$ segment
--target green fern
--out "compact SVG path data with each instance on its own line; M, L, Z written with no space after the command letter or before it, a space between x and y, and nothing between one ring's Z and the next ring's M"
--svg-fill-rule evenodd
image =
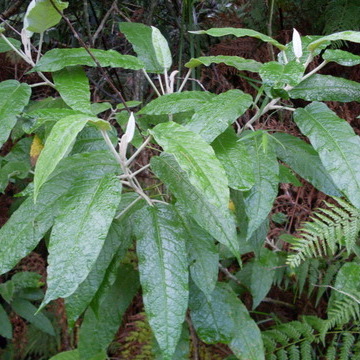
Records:
M311 221L305 222L299 231L301 238L294 237L292 249L296 252L288 255L287 262L291 267L295 267L299 266L301 262L308 258L325 257L329 255L334 255L339 248L345 246L348 253L354 250L360 229L360 211L345 201L337 198L338 206L324 202L329 209L318 209L311 218Z

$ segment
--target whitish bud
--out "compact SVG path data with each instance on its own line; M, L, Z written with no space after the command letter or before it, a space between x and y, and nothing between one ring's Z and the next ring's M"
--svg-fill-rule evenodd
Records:
M301 38L299 32L295 29L293 29L293 38L292 36L293 49L295 56L298 62L299 62L299 60L302 56L303 54L302 49L302 45Z

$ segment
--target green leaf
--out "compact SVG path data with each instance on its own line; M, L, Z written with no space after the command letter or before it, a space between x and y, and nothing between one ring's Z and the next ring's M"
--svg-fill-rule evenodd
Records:
M46 141L45 146L38 159L35 170L34 183L34 200L36 201L40 189L45 182L54 170L61 159L65 156L77 135L85 126L87 122L91 120L96 121L100 120L100 119L86 115L70 115L58 121L54 126Z
M76 350L74 350L62 352L50 358L49 360L80 360L79 352L76 348Z
M279 164L279 182L282 183L292 184L293 185L299 187L303 186L303 185L298 179L291 169L282 164Z
M126 37L133 47L139 59L145 66L143 66L147 71L155 73L163 73L164 69L162 65L159 62L158 55L161 62L161 50L157 47L161 44L156 43L156 48L155 50L153 39L153 28L140 23L127 22L123 22L119 24L120 30ZM167 49L166 51L166 57L170 56Z
M328 49L322 54L323 59L329 62L335 62L343 66L355 66L360 64L360 56L358 55L353 54L349 52L337 49L336 50L332 49Z
M183 91L185 92L177 93L167 94L157 98L152 101L140 110L137 114L140 115L144 114L151 115L164 115L173 114L190 111L194 110L206 104L210 100L216 96L212 93L201 91Z
M71 67L67 67L59 71L53 73L53 78L56 89L60 94L65 103L73 109L81 112L93 115L90 104L90 90L89 81L83 68L79 66L75 66Z
M0 83L0 148L8 138L13 127L15 126L17 118L16 117L22 112L24 108L28 103L30 98L31 92L30 86L24 83L20 83L15 80L7 80Z
M235 56L224 56L220 55L218 56L209 56L203 57L193 58L184 65L189 68L194 68L201 65L209 66L214 63L217 64L223 63L226 65L234 67L240 71L245 71L258 72L263 64L251 59L246 59L241 57Z
M312 146L299 138L289 134L283 133L272 134L278 141L273 142L276 147L276 152L279 159L288 165L298 174L303 178L311 183L315 187L326 194L333 196L340 196L341 194L335 186L333 181L323 165L318 154Z
M217 157L222 164L226 172L229 182L229 187L242 191L251 189L255 182L254 173L249 154L245 146L242 142L238 142L238 138L232 128L230 128L215 139L211 145L213 148Z
M184 210L205 230L218 241L228 247L232 252L235 257L239 256L236 232L235 220L233 216L227 208L223 211L210 203L204 196L203 192L192 185L186 173L180 167L173 156L169 154L164 153L159 157L153 157L151 160L151 168L160 179L166 184L176 197Z
M158 62L162 67L162 68L167 70L171 67L172 63L172 59L170 50L166 39L165 38L157 28L153 26L151 26L152 32L152 42L156 57L156 58Z
M205 142L201 137L184 127L173 122L159 124L154 128L150 132L159 144L165 151L174 155L181 168L186 172L190 182L194 187L201 191L208 202L224 211L228 208L229 196L228 181L224 170L210 145Z
M88 306L99 288L104 278L106 271L119 247L120 246L128 247L130 245L128 239L122 239L121 234L122 227L115 220L111 226L100 253L88 276L79 286L73 294L65 299L67 317L68 322L71 327L75 325L75 322Z
M57 9L61 11L68 7L68 2L64 2L60 0L54 0L55 8L54 7L50 0L32 0L27 9L24 19L24 29L30 32L41 33L57 24L61 20L61 16L58 12Z
M324 104L315 102L302 109L297 109L294 115L294 119L303 134L309 137L311 143L314 148L319 154L321 160L326 170L336 185L338 189L344 193L354 206L360 208L360 163L359 159L360 149L360 138L355 134L353 129L345 120L341 119Z
M188 254L188 258L191 277L199 289L206 295L210 295L214 289L217 281L218 275L219 254L213 238L193 220L186 216L185 210L178 206L177 209L180 217L182 221L182 225L186 233L186 245Z
M34 315L38 310L35 306L28 301L20 298L16 298L11 304L12 308L18 315L22 317L33 325L40 330L50 335L55 336L55 332L53 327L49 319L41 312Z
M32 70L31 72L37 71L50 72L58 71L66 67L71 66L83 65L95 67L97 66L93 59L84 48L71 48L67 49L53 49L44 54L40 60ZM128 55L123 55L114 50L109 50L89 49L92 54L102 67L118 67L126 69L137 70L143 68L143 64L136 57Z
M91 359L99 353L106 353L105 351L113 339L121 323L122 317L138 290L139 286L138 273L129 266L121 265L118 269L116 279L114 283L100 301L100 306L96 314L90 306L85 315L84 320L81 327L79 337L79 351L81 359Z
M255 309L265 297L271 288L275 273L275 269L278 264L278 258L276 254L266 248L262 248L260 257L251 262L246 263L240 272L239 271L236 275L243 284L250 288L253 299L252 309Z
M2 38L0 38L0 53L5 53L3 52L11 51L13 50L11 46ZM11 38L7 38L7 39L16 49L20 49L21 47L21 42L15 39Z
M312 42L307 46L310 51L314 51L314 50L325 42L342 40L344 41L348 41L358 43L360 43L360 32L356 31L341 31L343 32L339 32L323 37L322 37Z
M170 205L157 204L153 207L146 207L138 212L136 226L134 230L137 241L137 251L139 262L139 270L145 308L149 322L162 352L164 360L171 360L180 337L188 302L188 278L187 259L185 243L186 237L175 209Z
M78 286L85 280L101 251L121 197L121 184L116 176L109 174L103 177L92 179L80 179L74 182L71 192L63 199L62 212L56 219L52 231L49 245L47 291L42 306L59 297L67 297L74 293Z
M2 305L0 303L0 336L4 337L8 339L12 339L12 325L9 319L7 314L4 309Z
M235 89L223 93L217 96L205 104L195 112L191 119L184 125L192 131L199 134L206 141L210 143L219 135L223 132L239 117L244 114L247 109L249 108L253 101L251 96L239 90Z
M286 49L286 46L281 44L274 39L268 36L258 32L251 29L239 28L223 27L225 28L213 28L208 30L192 31L190 33L199 34L207 34L211 36L217 37L229 35L233 35L237 37L243 37L248 36L256 38L265 42L267 42L282 50Z
M246 239L248 240L252 234L265 220L272 208L273 203L278 193L278 181L279 167L275 152L272 146L268 146L265 152L262 146L260 134L250 139L248 138L242 141L246 146L252 160L255 182L254 186L250 190L243 193L244 199L245 211L248 218L247 231Z
M263 346L260 331L256 324L250 317L246 308L231 289L228 284L222 283L218 283L210 298L206 298L203 293L194 287L191 292L190 301L191 319L198 335L203 342L212 344L219 342L228 344L236 356L240 359L263 360L264 356Z
M32 196L24 201L0 230L0 275L10 270L25 256L32 251L47 231L50 229L59 210L59 200L66 192L70 190L74 181L80 179L80 181L90 176L102 176L107 173L114 173L118 170L118 165L114 159L109 156L109 152L96 152L89 154L79 154L62 160L40 192L35 205Z
M315 74L303 81L291 90L289 92L290 97L296 99L298 98L309 101L339 101L343 102L360 101L360 83L342 78L325 75Z
M282 64L278 62L272 61L264 64L261 68L259 72L264 84L277 89L281 89L287 85L295 86L300 83L305 70L304 65L295 61L291 61L286 64Z

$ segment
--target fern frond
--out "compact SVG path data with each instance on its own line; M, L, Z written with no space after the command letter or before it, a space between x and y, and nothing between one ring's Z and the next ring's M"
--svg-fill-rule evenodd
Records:
M350 353L351 353L351 349L355 341L355 337L350 333L349 332L345 332L342 337L342 344L340 353L339 358L339 360L347 360Z
M347 323L351 320L360 320L360 314L359 303L350 297L345 297L339 300L336 300L328 311L328 318L327 323L328 321L327 327L328 329L332 328L336 326L341 326Z
M360 211L345 201L341 199L336 198L339 205L335 205L325 202L327 209L317 209L309 221L304 223L301 229L299 229L300 238L294 238L294 242L292 249L296 253L289 254L287 260L287 264L293 267L299 266L301 262L309 258L313 258L322 257L336 253L338 247L345 246L349 254L354 247L360 230Z

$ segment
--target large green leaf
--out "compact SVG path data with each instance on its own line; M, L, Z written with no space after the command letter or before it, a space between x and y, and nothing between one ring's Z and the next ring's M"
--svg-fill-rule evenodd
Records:
M176 212L172 205L159 204L153 207L147 207L137 212L137 222L134 230L137 241L137 251L139 262L140 279L143 292L143 299L149 322L162 352L164 360L171 360L180 337L188 302L188 277L187 258L185 242L186 236Z
M16 123L16 118L28 103L30 98L31 92L30 86L24 83L20 83L15 80L7 80L0 83L0 148L8 138L12 129Z
M360 83L342 78L325 75L315 74L300 83L289 92L290 97L295 99L300 98L309 101L339 101L343 102L360 101Z
M0 336L10 339L12 338L12 325L7 314L4 309L2 305L0 303Z
M242 191L251 189L255 182L254 173L249 154L244 144L240 142L233 129L230 128L213 141L212 146L218 159L220 160L226 172L229 182L229 186L234 189Z
M53 327L50 321L42 312L35 314L38 309L30 302L26 300L20 298L16 298L11 304L13 311L35 326L37 328L46 333L50 335L55 336L55 332Z
M44 54L44 55L32 70L33 71L56 72L68 66L84 65L89 66L96 67L96 63L84 48L71 48L67 49L53 49ZM108 67L106 66L125 68L123 69L140 70L144 65L136 57L128 55L123 55L114 50L110 50L90 49L90 51L102 67Z
M162 68L167 70L171 67L172 63L172 58L170 50L166 39L165 38L157 28L153 26L151 26L152 34L152 41L153 47L155 51L156 58L158 62L162 67Z
M263 64L251 59L246 59L241 57L235 56L226 56L220 55L218 56L209 56L203 57L193 58L184 65L189 68L193 68L202 65L209 66L214 63L217 64L223 63L226 65L234 67L240 71L245 71L258 72Z
M243 193L244 197L245 211L248 218L247 231L246 239L249 239L254 231L262 224L268 215L272 208L273 203L278 193L278 181L279 167L275 152L272 146L268 146L265 150L262 145L260 134L259 135L242 140L246 146L252 160L255 182L254 186L250 190Z
M192 185L186 173L180 167L173 156L169 154L164 153L159 157L153 157L151 160L151 168L155 173L169 188L187 213L194 218L197 223L219 242L227 246L237 258L239 254L238 249L238 243L236 233L235 219L228 209L222 210L210 203L204 195L202 191Z
M138 290L139 286L138 274L131 266L121 265L118 269L116 279L114 283L108 290L101 300L97 313L90 307L85 314L83 323L80 330L79 339L79 349L80 359L91 359L98 354L105 353L106 348L109 346L121 324L122 317Z
M314 148L319 154L321 160L326 170L331 177L338 189L344 193L354 206L360 208L360 138L355 133L351 126L344 120L340 118L323 103L314 102L304 108L297 109L294 114L294 119L303 134L309 137L310 141Z
M152 27L139 23L127 22L123 22L119 24L120 32L124 33L127 39L133 46L134 50L137 54L140 61L143 62L145 69L150 72L158 73L162 73L164 70L163 64L161 64L161 57L160 55L161 51L158 46L160 45L156 40L156 49L154 46L154 40L153 36L155 37L160 34L154 35ZM165 49L167 54L165 58L169 57L168 49ZM165 44L167 42L162 39L161 43ZM165 64L169 65L169 59ZM171 56L170 59L171 62Z
M206 295L210 295L214 289L217 281L218 275L219 254L213 238L193 220L187 216L185 210L178 206L177 209L182 221L182 225L186 232L186 245L188 254L188 258L191 277L199 289Z
M163 147L165 151L174 155L180 166L187 174L190 182L194 187L201 191L208 202L224 211L228 208L229 196L228 181L224 170L210 145L205 142L200 136L184 127L173 122L159 124L154 128L150 132L155 138L159 145Z
M233 35L237 37L243 37L247 36L256 38L265 42L267 42L282 50L286 49L286 46L280 43L274 39L266 35L251 29L239 28L223 27L225 28L213 28L208 30L190 31L195 34L207 34L211 36L218 37L229 35Z
M303 178L308 181L319 190L331 196L340 196L341 194L334 184L330 176L324 167L317 152L316 152L312 146L299 138L289 134L283 133L276 133L272 135L278 140L275 142L277 155L281 161L285 162L288 165L298 174Z
M144 202L139 201L132 207L123 213L120 219L113 220L104 244L98 257L87 278L82 282L74 293L69 297L65 299L68 322L70 326L75 325L75 322L88 306L98 290L106 275L107 269L111 266L111 262L122 258L126 253L131 244L131 226L128 225L131 221L130 216L135 210L144 205ZM122 195L120 206L116 211L124 211L139 195L132 193Z
M121 184L116 176L110 174L99 178L84 178L74 182L71 192L63 199L62 210L61 214L57 217L50 237L48 263L47 291L44 299L43 305L56 298L70 296L86 278L100 253L121 198Z
M73 109L81 112L86 113L93 115L92 110L90 104L90 90L89 81L83 68L78 66L71 67L67 67L57 72L53 72L53 79L57 90L60 94L65 103Z
M22 162L9 162L2 167L1 166L0 173L0 193L4 192L11 178L15 178L24 179L27 177L29 172L31 168L30 162L20 161Z
M88 121L98 121L100 119L86 115L70 115L58 121L54 126L46 141L45 146L40 155L35 169L34 184L34 199L36 200L41 187L52 173L61 159L65 156L77 135L85 126Z
M341 31L343 32L339 32L322 37L312 42L308 45L308 49L311 51L315 51L314 50L325 42L342 40L344 41L348 41L358 43L360 43L360 32L358 31Z
M265 297L271 288L272 284L275 274L275 270L278 264L278 259L277 254L265 248L261 249L261 255L250 262L247 262L241 270L236 276L240 279L240 282L249 288L253 297L253 301L252 308L255 309Z
M208 92L200 91L183 91L185 92L177 93L167 94L157 98L152 101L144 107L138 112L139 115L143 114L152 115L164 115L173 114L190 111L194 110L204 105L216 95Z
M223 132L239 117L244 114L247 109L249 108L253 101L251 96L239 90L235 89L223 93L217 96L196 111L192 117L186 124L185 126L192 131L201 135L201 137L210 143L219 135Z
M335 62L343 66L355 66L360 64L360 56L358 55L353 54L349 52L337 49L328 49L322 54L323 59L329 62Z
M261 68L259 73L263 81L263 84L273 87L277 89L280 89L288 85L294 86L300 83L305 69L304 65L295 61L291 61L285 64L280 63L275 61L271 61L264 64Z
M56 10L50 0L32 0L27 9L24 19L24 29L30 32L41 33L53 26L57 24L61 20L61 16L58 12L57 9L61 11L68 7L68 2L64 2L60 0L54 0L53 2L56 6Z
M89 154L79 154L62 160L57 168L50 177L49 181L42 188L35 204L32 196L24 201L0 230L0 275L10 270L25 256L32 251L44 235L52 225L55 217L58 213L60 204L59 200L67 191L71 190L73 182L77 179L83 179L96 174L100 177L107 173L115 173L119 167L109 152L96 152Z
M210 344L219 342L228 344L236 356L240 359L262 360L265 358L261 336L261 333L255 322L251 319L246 308L231 289L228 284L222 283L218 283L214 291L208 299L203 293L194 287L191 290L190 302L191 318L197 333L201 340Z

